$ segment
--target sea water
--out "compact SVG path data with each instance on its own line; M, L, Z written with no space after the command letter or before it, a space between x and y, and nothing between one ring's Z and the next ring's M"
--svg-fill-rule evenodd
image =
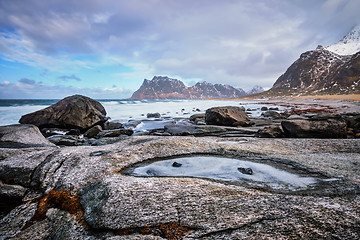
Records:
M108 99L104 100L98 100L105 108L108 117L113 121L124 123L133 120L142 120L147 119L147 113L160 113L162 118L166 120L177 118L187 118L196 113L204 113L208 108L220 106L243 106L247 109L253 109L251 116L257 117L260 116L260 111L261 105L254 101L224 100L121 100ZM23 115L42 109L58 102L59 100L54 99L40 100L36 99L28 100L8 100L0 99L0 126L4 125L17 124L22 115Z

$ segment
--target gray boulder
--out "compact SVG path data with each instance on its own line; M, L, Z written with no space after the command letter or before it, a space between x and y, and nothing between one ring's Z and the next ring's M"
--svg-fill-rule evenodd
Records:
M282 129L278 126L267 126L262 129L261 129L257 132L256 136L262 138L279 138L284 137L284 133Z
M54 135L47 138L47 139L54 144L60 146L73 146L82 145L85 141L85 139L78 137L80 136L68 135Z
M277 112L272 110L268 110L268 111L262 113L261 116L274 119L282 119L284 118L281 114Z
M161 116L161 114L159 113L147 113L147 118L160 118Z
M44 109L31 113L25 115L20 118L19 123L26 124L33 124L39 127L48 127L73 128L86 129L96 124L102 124L107 120L105 108L98 102L90 98L84 96L78 95L74 95L65 98L55 104L48 107Z
M112 130L106 130L98 133L97 138L108 137L117 137L122 135L126 135L131 136L134 132L133 130L129 129L116 129Z
M104 130L111 130L123 128L123 124L118 122L105 122L104 126Z
M327 120L286 120L281 122L282 127L284 131L285 137L296 138L346 138L347 136L346 122L343 120L329 119Z
M44 147L55 146L44 137L36 126L28 124L14 124L16 125L0 126L0 147L14 148L27 147Z
M239 107L229 106L225 106L227 107L217 107L211 108L206 110L205 117L206 124L212 125L231 126L237 127L238 126L251 126L252 124L246 112Z
M92 138L96 137L96 135L102 131L102 127L100 125L96 125L86 131L84 134L84 136L88 138Z

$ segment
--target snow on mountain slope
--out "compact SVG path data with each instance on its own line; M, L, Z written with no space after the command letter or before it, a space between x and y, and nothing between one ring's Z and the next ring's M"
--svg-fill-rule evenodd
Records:
M344 38L337 43L329 46L326 49L337 54L342 55L352 55L360 51L360 25L357 25L357 26L353 28L351 32L347 34Z

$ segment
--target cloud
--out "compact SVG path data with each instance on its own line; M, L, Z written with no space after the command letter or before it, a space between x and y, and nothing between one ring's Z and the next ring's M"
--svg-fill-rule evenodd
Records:
M324 45L335 43L356 24L360 23L360 0L326 0L322 1L300 0L289 1L267 0L254 1L250 0L237 1L229 0L187 0L177 1L155 0L148 1L138 0L127 1L107 0L88 0L84 5L82 1L67 1L57 0L51 1L32 0L26 1L16 0L8 1L0 0L0 56L7 61L20 62L38 68L45 68L51 71L71 72L75 69L96 69L100 66L113 65L116 59L121 59L121 64L128 66L143 66L139 73L135 67L127 72L119 71L118 76L131 77L141 84L142 79L152 77L147 74L177 76L183 80L192 79L204 80L215 83L226 83L245 88L258 84L269 88L276 80L302 52L313 49L319 44ZM77 80L76 76L65 73L62 80Z
M70 95L79 94L85 95L97 99L122 99L129 98L133 92L127 89L114 87L112 88L78 88L70 86L56 85L47 85L43 83L28 79L21 79L16 83L11 83L7 81L0 83L0 99L60 99Z
M36 81L34 80L29 79L25 78L23 78L19 80L19 83L30 85L32 85L36 84Z
M81 79L73 74L71 76L67 76L65 75L58 77L60 79L64 81L74 80L77 81L81 81Z

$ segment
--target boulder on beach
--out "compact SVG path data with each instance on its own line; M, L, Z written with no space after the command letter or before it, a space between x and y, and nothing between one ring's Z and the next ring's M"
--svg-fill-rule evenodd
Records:
M159 113L147 113L147 118L160 118L161 116L161 114Z
M237 127L238 126L251 126L252 124L247 114L242 108L233 106L226 106L222 107L214 107L206 110L205 117L206 124L212 125L231 126Z
M326 120L290 120L282 121L281 124L284 131L285 137L298 138L347 138L347 134L346 123L343 119L328 119Z
M55 146L44 137L36 126L28 124L14 124L16 125L0 126L0 147L14 148L31 147L44 147Z
M273 110L269 110L264 112L261 114L262 117L274 119L283 119L284 117L279 113Z
M61 100L55 104L48 107L44 109L31 113L25 115L20 118L19 123L24 124L32 124L37 126L41 128L44 127L76 128L82 129L86 129L95 125L104 123L107 120L105 108L98 102L90 98L84 96L78 95L74 95L65 98Z
M88 138L92 138L96 137L96 135L102 131L102 127L98 125L96 125L86 131L84 134L84 136Z
M284 133L282 129L278 126L267 126L257 132L256 136L260 138L279 138L284 137Z

